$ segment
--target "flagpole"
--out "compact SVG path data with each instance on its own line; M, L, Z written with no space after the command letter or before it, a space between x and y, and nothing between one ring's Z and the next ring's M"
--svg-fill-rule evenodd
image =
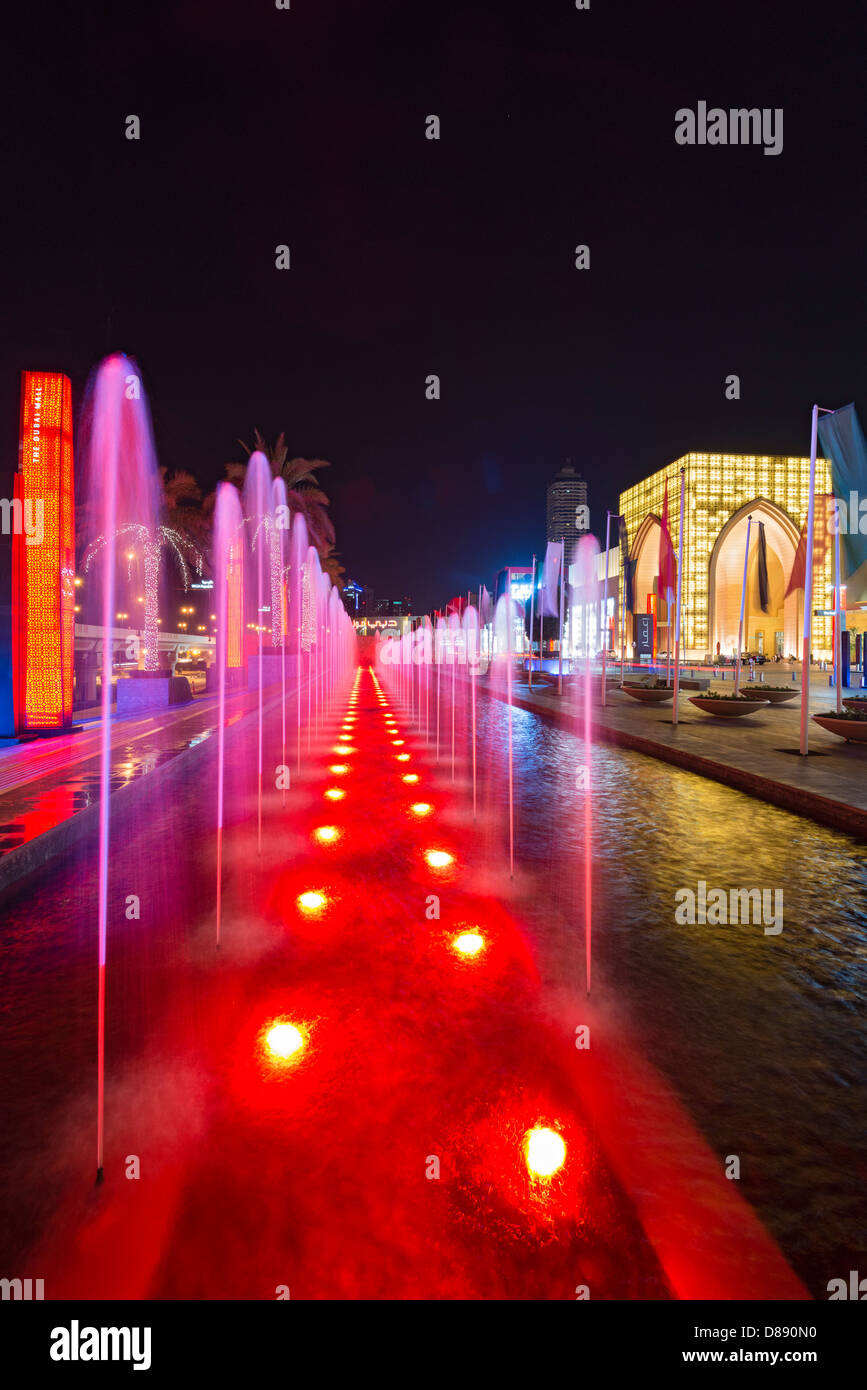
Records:
M748 518L743 575L741 604L740 611L739 630L734 682L734 694L738 696L739 692L741 665L741 657L743 645L743 637L745 602L747 582L747 574L751 521L751 513Z
M628 554L624 564L623 557L623 548L621 543L621 557L620 568L621 572L619 578L621 594L621 665L620 684L623 685L624 680L626 637L626 615L627 575L625 566L629 563ZM619 520L619 531L621 526L625 527L625 519L620 515Z
M511 572L511 566L507 573L507 670L508 692L508 772L509 794L509 844L510 878L514 878L514 805L513 782L513 745L512 672L512 644L513 622Z
M540 683L541 681L542 669L543 636L543 604L540 594L539 624L540 624L539 634L540 652ZM542 688L544 693L544 682L542 682Z
M606 547L603 613L602 672L601 704L604 708L606 704L606 678L607 656L608 624L607 604L608 596L609 568L610 536L610 527L611 513L608 509L606 524Z
M563 655L564 607L565 591L565 539L560 543L561 547L560 578L560 604L559 627L558 676L558 695L562 695Z
M836 707L838 714L842 712L842 616L843 610L841 580L840 526L838 521L835 537L835 639L834 661L836 694Z
M678 561L675 624L675 657L673 699L673 718L672 722L676 727L678 720L678 705L679 687L682 587L684 528L685 468L681 467L681 482Z
M529 655L528 686L532 690L532 668L533 654L532 652L533 638L534 603L535 591L536 567L536 556L534 552L532 559L531 594L531 606L529 630Z
M814 404L812 409L810 470L808 504L804 599L801 708L800 733L800 752L802 756L808 756L810 647L811 641L812 591L813 539L815 494L815 474L817 447L818 405Z
M475 670L470 672L472 712L472 764L473 786L473 820L476 821L477 805L477 774L476 731L476 683L479 673L481 658L481 632L477 620L477 630L478 650L476 654L477 658Z

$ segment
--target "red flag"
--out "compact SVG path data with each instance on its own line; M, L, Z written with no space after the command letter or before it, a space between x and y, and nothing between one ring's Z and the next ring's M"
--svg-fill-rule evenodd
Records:
M833 495L816 495L814 507L813 564L814 576L824 574L826 551L833 513L834 501ZM789 596L794 590L805 588L807 543L807 520L805 517L785 597Z
M658 592L669 604L676 590L677 584L677 563L668 523L668 490L666 477L661 525L658 566Z

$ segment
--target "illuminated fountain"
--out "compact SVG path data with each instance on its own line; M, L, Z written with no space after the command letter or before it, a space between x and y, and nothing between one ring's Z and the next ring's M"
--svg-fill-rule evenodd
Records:
M118 535L124 526L139 525L153 535L158 523L158 474L148 406L137 366L131 358L118 354L105 358L90 380L82 420L81 450L84 508L101 541L95 572L101 587L101 612L103 632L101 726L100 807L98 879L97 1172L97 1181L102 1180L104 1148L104 1067L108 873L109 865L112 659L112 631L114 623Z
M477 750L476 727L476 683L480 670L481 658L479 640L479 613L476 607L468 605L463 615L462 624L464 632L464 648L467 659L466 672L470 690L471 725L470 736L473 795L473 820L477 817Z
M288 574L290 539L289 514L286 484L282 477L273 479L272 494L274 524L272 528L270 550L271 586L271 614L272 640L274 647L279 649L281 673L281 770L286 771L286 670L287 662L289 605ZM283 781L283 805L286 797L284 776Z
M234 684L239 683L244 655L244 570L246 546L242 511L238 492L231 483L219 483L217 493L214 520L214 540L213 547L217 617L217 660L219 700L217 806L217 879L216 902L216 946L220 947L222 922L222 858L225 784L225 753L226 691L229 680L234 676Z
M494 680L504 687L508 711L507 756L508 805L509 858L510 875L514 877L514 776L513 753L513 701L515 629L518 607L513 600L510 589L497 600L494 613L493 630L494 659L492 673Z
M584 659L581 683L574 683L575 698L580 700L580 712L583 716L583 766L576 770L576 788L584 797L584 905L586 990L589 995L591 986L592 902L592 717L591 710L593 649L596 641L590 641L590 613L591 605L589 601L582 607L583 625L581 641ZM593 535L585 535L580 538L575 550L573 565L576 575L576 592L589 596L595 592L596 557L600 546ZM575 642L574 634L570 634L574 650Z
M298 771L301 767L302 723L302 691L305 678L309 680L309 655L305 663L305 654L309 654L309 626L305 627L305 612L310 613L306 585L306 561L308 546L308 539L306 523L303 515L297 514L293 518L289 543L289 606L290 630L296 680L296 754Z
M271 503L271 470L265 454L257 450L250 457L244 484L243 501L245 518L247 522L253 558L254 579L253 586L256 602L255 626L257 641L258 737L257 848L261 855L262 831L264 688L264 635L265 617L271 606L265 606L266 583L265 572L266 558L270 567L270 535L272 526Z

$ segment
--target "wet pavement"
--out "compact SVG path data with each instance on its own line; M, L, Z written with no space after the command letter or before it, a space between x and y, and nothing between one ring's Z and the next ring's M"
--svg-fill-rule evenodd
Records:
M4 857L99 802L101 722L91 715L81 720L80 732L0 746L0 866ZM157 714L121 720L112 715L110 792L114 793L214 735L218 722L218 704L216 695L196 699L191 705L171 708ZM227 695L227 729L257 707L257 693L245 691Z
M713 1077L724 1020L672 1084L680 1031L674 999L691 1009L710 940L680 941L687 974L661 952L656 979L672 977L656 1023L669 1050L642 1038L649 1021L634 996L632 912L652 893L635 872L611 880L617 832L616 795L605 795L611 818L600 818L598 988L588 1004L581 975L582 924L574 890L578 824L561 816L574 802L575 737L519 711L518 866L513 884L503 868L503 706L482 710L478 822L472 823L463 742L454 781L399 704L394 728L367 677L343 739L313 736L288 795L265 788L263 854L256 855L255 725L239 729L228 761L223 946L214 953L214 757L207 740L173 795L146 795L131 832L114 837L110 887L105 1184L94 1189L95 874L92 856L82 844L57 857L39 880L4 895L0 1062L9 1081L0 1130L0 1156L9 1178L0 1202L5 1255L46 1277L46 1296L274 1298L280 1286L296 1297L570 1299L586 1284L593 1298L804 1297L804 1290L741 1190L724 1178L719 1136L691 1119L691 1088ZM566 1162L547 1180L527 1172L526 1135L539 1126L561 1136ZM306 1043L295 1062L270 1053L267 1033L277 1023L297 1027ZM625 796L639 758L603 747L594 751ZM660 766L674 807L696 779ZM478 956L456 954L456 938L471 932L484 938ZM576 1023L590 1025L592 1047L576 1049ZM622 831L635 840L634 809L622 805ZM279 737L273 714L265 732L270 756ZM795 1196L812 1179L799 1161ZM850 1236L834 1226L835 1259ZM652 931L638 976L648 979ZM428 863L431 848L453 857Z

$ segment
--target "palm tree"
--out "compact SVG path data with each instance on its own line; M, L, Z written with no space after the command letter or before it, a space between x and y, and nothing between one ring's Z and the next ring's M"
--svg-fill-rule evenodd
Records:
M304 516L310 541L319 554L322 567L337 587L342 588L344 568L339 562L334 548L336 539L334 527L327 510L330 500L318 485L317 472L332 465L324 459L307 460L299 457L289 459L285 438L285 433L281 432L273 446L269 446L257 428L254 432L254 445L252 449L242 441L238 441L248 457L255 450L261 451L269 460L273 477L282 477L286 483L288 504L291 511ZM247 467L246 463L228 463L225 468L226 479L242 491ZM212 501L208 497L206 507Z
M171 473L164 467L159 467L166 527L181 535L195 549L210 566L210 547L212 531L212 518L205 509L201 489L194 476L186 470L178 469Z
M151 527L138 523L128 523L119 527L115 533L116 557L120 558L118 542L124 537L127 548L128 580L132 580L132 561L138 557L143 565L144 581L144 638L145 671L159 670L158 645L158 604L160 571L163 547L176 561L185 590L190 586L190 564L196 573L201 574L202 556L190 538L173 527L160 524ZM84 568L86 573L97 555L107 544L107 538L101 535L91 542L84 555Z
M339 554L333 546L328 546L325 554L320 553L321 567L331 580L333 585L342 591L344 585L345 569L339 558Z

